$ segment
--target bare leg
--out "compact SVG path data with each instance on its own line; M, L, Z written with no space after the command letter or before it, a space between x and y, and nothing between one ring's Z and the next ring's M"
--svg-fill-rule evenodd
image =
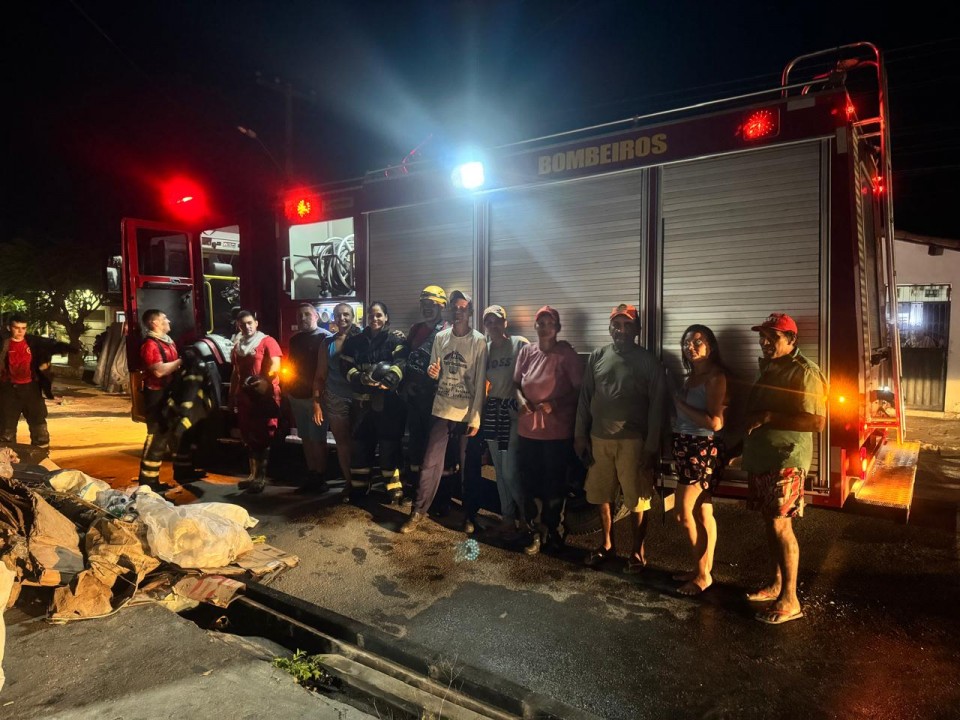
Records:
M773 566L774 580L754 593L748 594L748 599L755 601L770 601L779 598L781 592L782 576L779 559L780 551L776 531L774 527L775 518L763 518L766 533L770 559Z
M646 564L644 547L649 517L644 511L631 513L632 525L633 546L631 557L642 565ZM610 506L607 504L608 512Z
M608 549L612 548L612 517L611 506L608 502L599 505L600 516L604 538L603 543L603 548Z
M796 593L799 562L799 546L793 530L791 518L774 518L769 520L770 526L770 535L773 539L772 548L775 552L775 558L778 568L778 577L781 581L779 596L770 608L773 612L795 612L800 610L800 603Z
M694 563L697 569L688 575L682 575L677 578L687 581L678 590L682 595L695 595L709 587L713 582L711 573L716 536L716 525L712 510L712 503L708 502L709 494L703 492L699 485L678 485L678 498L676 516L686 533L693 555Z

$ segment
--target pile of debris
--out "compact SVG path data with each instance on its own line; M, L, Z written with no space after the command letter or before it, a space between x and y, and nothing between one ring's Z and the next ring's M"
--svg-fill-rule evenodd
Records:
M122 491L76 470L50 470L38 465L21 464L12 449L0 447L0 563L13 578L9 599L1 608L13 606L23 586L52 587L48 619L56 623L103 617L136 603L160 603L177 612L207 602L224 607L243 590L245 581L267 582L299 562L298 558L251 538L249 532L258 522L241 507L226 503L198 503L177 507L144 486Z

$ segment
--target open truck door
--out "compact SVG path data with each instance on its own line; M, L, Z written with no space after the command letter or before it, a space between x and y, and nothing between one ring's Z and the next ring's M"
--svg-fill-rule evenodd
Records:
M123 304L127 324L126 349L131 383L132 417L135 421L144 422L139 351L145 331L140 321L141 314L148 309L155 308L165 313L171 322L171 335L178 346L190 344L203 335L198 301L201 280L200 265L200 232L170 223L162 223L138 219L123 218L122 223L122 282Z

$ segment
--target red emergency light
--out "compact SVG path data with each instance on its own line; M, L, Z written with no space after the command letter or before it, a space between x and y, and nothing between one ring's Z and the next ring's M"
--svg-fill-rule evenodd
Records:
M163 183L161 192L164 206L171 215L177 219L188 222L197 222L206 218L209 214L209 207L205 196L199 184L187 177L175 177Z
M322 205L320 196L313 192L300 190L290 193L284 203L284 212L287 219L291 224L309 223L318 221L321 215Z
M779 109L774 107L752 111L738 128L738 134L744 139L750 141L773 137L779 135Z

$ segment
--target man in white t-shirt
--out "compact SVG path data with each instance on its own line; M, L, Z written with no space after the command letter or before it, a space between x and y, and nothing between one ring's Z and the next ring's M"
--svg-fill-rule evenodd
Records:
M462 291L454 290L450 296L453 318L453 326L438 333L433 344L428 375L438 381L432 412L432 422L422 465L419 484L411 515L400 529L401 533L409 533L423 520L437 493L443 469L445 452L451 437L456 437L460 443L461 468L466 440L479 432L481 410L484 402L487 344L483 335L471 328L472 298Z

